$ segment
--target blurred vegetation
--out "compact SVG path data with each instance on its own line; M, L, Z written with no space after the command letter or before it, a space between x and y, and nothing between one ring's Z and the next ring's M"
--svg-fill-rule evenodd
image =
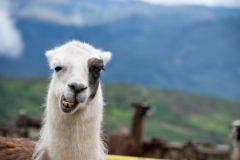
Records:
M240 103L202 95L201 95L166 89L157 89L130 84L107 84L103 85L104 95L106 104L105 108L104 125L104 130L113 130L127 128L128 130L131 125L131 119L133 110L130 106L130 103L135 102L146 101L155 108L154 114L146 117L145 126L145 135L149 137L154 136L161 136L174 141L184 141L191 138L207 139L217 143L229 143L230 141L228 136L230 123L234 120L239 118L240 112ZM6 78L0 77L0 121L7 121L16 118L19 108L25 108L30 114L41 114L44 108L45 98L47 92L48 78L22 79Z

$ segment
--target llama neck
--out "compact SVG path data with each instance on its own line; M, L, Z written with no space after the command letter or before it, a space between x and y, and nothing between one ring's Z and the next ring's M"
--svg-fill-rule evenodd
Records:
M79 110L72 114L64 114L55 104L59 104L54 101L54 97L50 97L51 101L48 102L47 107L45 122L42 132L42 136L40 141L40 145L42 145L42 148L47 151L47 154L50 159L67 160L65 159L80 160L88 160L92 159L101 160L105 158L103 147L100 135L101 131L102 112L103 102L101 94L99 90L96 96L89 104L84 110Z
M234 145L233 143L234 147L234 150L233 151L235 155L234 155L237 160L240 160L240 141L238 140L234 141Z
M235 143L235 149L238 154L240 160L240 140L236 140Z
M142 139L143 129L143 117L144 119L143 115L141 115L138 111L137 109L134 114L132 122L133 122L132 124L131 131L131 135L137 139L138 142L139 140L139 143Z
M89 119L83 123L71 123L70 121L66 123L62 123L61 126L54 125L54 123L50 124L50 125L52 129L49 130L49 137L51 140L48 147L47 146L49 156L53 159L82 159L96 159L100 156L99 155L98 151L100 147L100 127L96 124L98 120L94 118L90 119ZM79 121L81 121L80 118ZM63 153L65 154L60 154Z

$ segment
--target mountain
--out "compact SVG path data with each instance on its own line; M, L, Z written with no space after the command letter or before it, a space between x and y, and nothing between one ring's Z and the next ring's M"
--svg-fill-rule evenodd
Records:
M94 45L94 46L113 52L113 58L106 73L103 74L103 82L127 82L146 85L148 86L183 90L191 92L201 93L240 101L240 56L239 52L240 48L240 9L212 8L189 6L169 7L148 5L139 2L121 1L105 1L97 3L93 1L82 1L71 11L71 5L69 4L64 8L59 5L52 4L48 6L48 12L37 12L33 9L26 13L26 8L38 2L30 3L25 3L21 4L16 11L17 22L16 24L22 35L25 46L24 54L17 58L11 58L0 55L0 74L5 76L24 77L36 77L49 75L50 72L44 56L45 51L73 39L78 39ZM70 20L76 16L79 11L83 21L78 23ZM59 15L49 13L50 11L56 13L61 12L62 18L51 18L51 15ZM40 9L45 2L39 1ZM62 19L69 20L63 23Z
M167 138L174 141L185 141L192 138L199 139L206 139L218 143L229 143L229 127L232 121L239 118L240 110L240 104L236 102L227 100L179 91L164 89L157 89L136 85L123 83L104 84L103 89L106 105L104 115L104 130L115 130L130 127L133 110L129 105L133 102L140 102L143 100L148 102L152 106L154 106L155 112L151 115L147 116L145 122L145 135L149 137L154 136L159 136ZM5 107L0 107L0 121L10 120L16 118L19 109L24 108L29 112L27 113L38 115L42 113L44 104L48 81L46 78L30 78L32 79L6 78L0 77L0 94L1 98L0 105Z

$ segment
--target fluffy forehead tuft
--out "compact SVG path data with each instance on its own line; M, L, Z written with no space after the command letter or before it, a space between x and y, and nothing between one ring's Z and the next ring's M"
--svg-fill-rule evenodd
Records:
M76 54L80 54L83 56L85 56L91 58L95 58L102 59L104 63L104 66L111 58L111 54L110 52L106 52L95 48L89 44L81 42L76 40L73 40L61 46L55 48L51 50L46 51L46 54L45 54L47 58L51 68L52 68L53 62L56 55L64 55L68 54L68 56L70 56Z

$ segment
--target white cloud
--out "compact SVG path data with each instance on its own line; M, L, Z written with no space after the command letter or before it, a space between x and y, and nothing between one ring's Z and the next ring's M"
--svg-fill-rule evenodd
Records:
M152 4L171 5L201 5L211 7L224 7L239 8L240 6L240 1L238 0L140 0L138 1L146 2Z
M13 18L11 17L10 10L10 4L8 0L1 0L0 3L0 55L5 55L11 57L16 57L20 55L23 49L23 44L20 33L16 27Z
M74 13L67 15L59 11L42 7L32 7L30 8L31 9L27 8L18 12L18 16L21 17L31 17L35 18L39 20L43 20L47 21L54 22L64 25L82 26L84 25L83 19L82 18L80 14L76 13Z
M42 5L34 6L36 5L30 6L28 6L22 9L17 10L17 14L16 14L18 18L31 18L39 20L52 22L67 26L76 26L80 27L85 26L92 26L101 24L113 21L120 18L126 13L119 13L120 8L108 8L108 10L100 5L95 4L91 3L87 3L85 4L72 4L68 6L72 10L67 12L64 10L62 10L55 6L54 7L50 6Z

